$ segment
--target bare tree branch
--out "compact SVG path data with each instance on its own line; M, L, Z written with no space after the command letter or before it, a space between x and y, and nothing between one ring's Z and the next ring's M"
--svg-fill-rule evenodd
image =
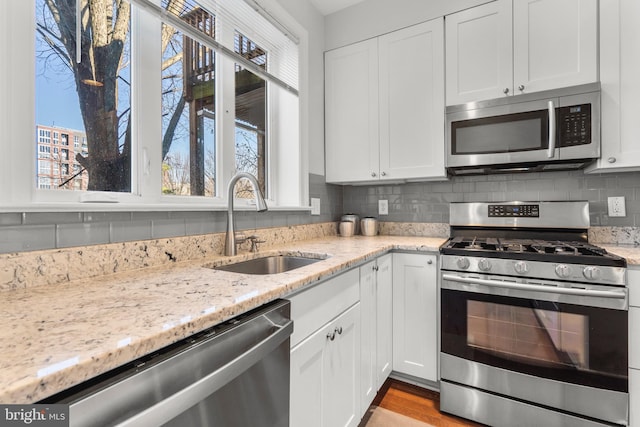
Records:
M172 143L176 128L179 122L183 112L185 105L186 100L184 96L181 96L179 101L173 113L163 137L162 148L162 159L165 159Z
M183 53L179 53L177 54L172 56L172 57L165 59L162 63L162 70L164 70L181 61L182 61L183 57Z
M39 25L36 27L36 31L41 34L42 38L49 46L60 58L65 65L72 71L71 60L68 54L62 49L49 37L54 35L45 27ZM54 39L60 41L59 37Z

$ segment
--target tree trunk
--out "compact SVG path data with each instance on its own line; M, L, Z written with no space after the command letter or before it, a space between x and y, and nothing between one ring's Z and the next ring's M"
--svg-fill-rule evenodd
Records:
M128 192L131 190L131 180L130 129L128 123L123 145L120 147L118 107L118 79L125 43L129 29L130 5L125 1L118 2L115 8L113 0L81 0L82 14L82 55L80 64L75 61L75 49L76 43L74 30L76 23L75 0L47 0L47 4L58 26L70 66L74 72L80 108L86 133L88 154L86 157L78 153L75 158L89 172L88 190Z

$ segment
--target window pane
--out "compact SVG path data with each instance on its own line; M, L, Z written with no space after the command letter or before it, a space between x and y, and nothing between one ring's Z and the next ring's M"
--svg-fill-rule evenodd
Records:
M163 194L216 196L216 190L215 85L215 52L190 38L166 24L162 24L162 50L163 54L162 69L163 159L162 172ZM163 6L195 27L213 37L215 33L215 17L200 8L187 11L175 9L177 2L163 0Z
M80 58L76 51L76 17L75 2L36 0L36 118L38 153L42 153L41 144L60 144L60 135L66 135L62 141L77 137L84 142L72 153L66 152L66 158L61 155L50 155L52 176L39 176L37 181L40 188L129 192L131 188L130 82L129 36L130 28L130 3L113 0L95 0L91 9L85 8L82 13ZM67 173L77 169L77 175Z
M266 103L267 97L265 80L244 68L236 64L235 81L236 99L235 153L237 170L253 174L257 179L263 194L267 196L266 179L267 142L266 123ZM267 65L267 55L265 51L240 33L235 32L235 51L260 66L266 69ZM246 180L241 180L236 187L236 198L253 198L253 189Z

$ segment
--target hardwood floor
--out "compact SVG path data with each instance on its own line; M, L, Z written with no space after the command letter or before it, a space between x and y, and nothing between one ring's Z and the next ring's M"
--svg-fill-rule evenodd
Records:
M439 412L439 393L393 379L388 379L379 392L374 400L373 405L379 406L389 410L430 424L436 427L479 427L483 425L450 415Z

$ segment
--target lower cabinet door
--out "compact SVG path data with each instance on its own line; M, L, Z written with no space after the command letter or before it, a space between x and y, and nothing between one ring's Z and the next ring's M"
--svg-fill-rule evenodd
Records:
M359 379L360 338L359 323L361 306L357 303L303 341L291 350L290 427L320 426L325 427L356 427L360 420Z
M438 355L437 306L437 255L393 253L393 369L398 372L434 382L438 381L437 364Z
M386 254L360 267L360 306L361 320L360 324L361 342L361 370L360 415L363 416L374 399L378 391L391 372L392 368L392 254Z
M360 382L361 386L360 399L360 416L364 415L370 404L375 398L377 391L377 364L376 349L377 343L376 300L376 261L372 261L360 267L360 306L361 320L360 324L361 344L361 358L360 363L361 375Z
M324 393L324 400L326 404L323 409L326 427L339 426L337 427L358 426L360 419L360 372L359 368L360 350L360 333L359 329L360 309L359 303L334 320L329 328L327 335L335 333L335 340L328 339L329 343L326 348L325 366L324 367L326 378Z
M392 263L393 261L392 254L388 254L381 257L377 260L376 289L376 374L377 389L379 390L392 371L393 365L393 320Z

